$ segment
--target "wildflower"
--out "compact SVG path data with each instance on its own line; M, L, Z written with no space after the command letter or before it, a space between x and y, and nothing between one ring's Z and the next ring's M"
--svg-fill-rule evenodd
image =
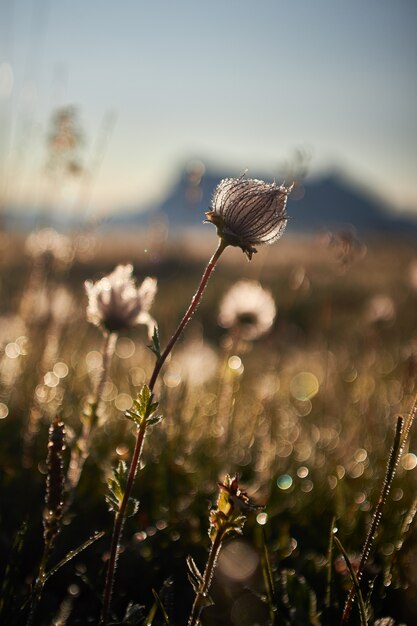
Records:
M210 524L209 535L212 539L219 532L225 535L229 534L233 532L241 534L246 518L244 514L249 511L261 510L265 507L252 504L246 491L241 490L239 486L239 474L231 476L227 474L223 482L218 482L219 494L216 508L210 512Z
M249 340L257 339L269 331L275 319L276 311L274 300L270 292L266 290L256 281L246 280L242 280L234 284L221 301L218 320L221 326L236 332L242 339Z
M202 576L192 558L188 557L187 562L189 570L189 579L196 594L188 623L188 626L196 626L200 623L200 615L207 602L208 595L224 539L231 534L242 534L246 518L242 511L254 510L250 503L247 493L239 488L239 474L234 476L226 475L223 483L218 483L219 491L216 508L210 511L209 522L210 520L209 536L212 543L207 563Z
M213 378L216 373L218 365L218 357L216 351L202 340L196 338L185 343L177 352L171 362L168 372L168 378L173 377L183 381L191 387L198 385L203 385Z
M110 274L97 282L85 281L85 287L88 298L87 315L87 320L98 327L102 327L109 332L116 332L130 328L138 324L146 324L150 337L156 324L149 312L157 290L157 280L148 276L138 288L132 276L133 266L129 265L120 265Z
M35 262L42 259L54 261L58 263L67 264L71 262L73 257L73 250L71 241L67 236L60 234L52 228L46 228L30 233L25 243L25 251Z
M237 179L223 179L215 189L212 200L212 209L205 214L208 222L212 223L216 226L219 237L228 245L240 247L250 260L257 251L254 246L265 243L270 244L280 238L283 233L287 223L286 208L287 198L293 187L278 186L274 183L268 184L263 181L254 179L246 179L242 177Z
M366 309L366 318L371 322L388 322L394 319L396 314L395 305L391 297L385 294L377 294L369 299Z

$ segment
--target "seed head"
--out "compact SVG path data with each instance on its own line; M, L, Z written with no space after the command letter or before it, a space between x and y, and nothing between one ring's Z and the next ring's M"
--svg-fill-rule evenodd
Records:
M264 289L259 282L250 280L241 280L234 284L225 295L220 304L218 320L221 326L228 329L244 340L251 341L259 338L270 330L274 321L276 313L276 308L274 300L270 292Z
M293 187L278 186L274 183L269 184L257 179L246 179L242 177L237 179L228 178L221 181L214 191L211 210L206 213L206 221L213 223L217 228L218 235L227 245L238 246L251 259L253 253L257 252L255 245L272 243L281 237L287 224L286 208L287 198Z
M66 433L64 424L57 416L52 423L49 430L47 465L48 470L46 482L45 509L43 517L44 533L44 539L46 543L52 543L55 539L59 532L61 523L64 501L63 451L65 450L65 441Z
M93 324L104 329L109 332L118 332L132 327L138 324L144 324L148 326L149 335L152 336L155 323L149 312L157 290L157 279L146 277L138 288L132 276L133 266L129 265L118 265L111 274L94 283L90 281L85 281L85 287L88 298L87 315L87 320Z

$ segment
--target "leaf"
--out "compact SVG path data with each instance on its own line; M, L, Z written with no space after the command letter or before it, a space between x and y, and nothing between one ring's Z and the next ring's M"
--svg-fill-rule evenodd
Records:
M266 601L268 605L271 624L275 622L276 607L274 603L275 589L273 576L265 534L265 527L260 525L261 535L261 547L262 551L261 556L261 563L264 582L266 593Z
M45 574L45 582L50 578L60 569L66 564L87 548L93 543L105 535L105 531L97 532L77 548L71 551L60 561Z
M127 607L122 623L127 625L136 626L141 623L143 623L145 619L144 606L130 602Z
M365 604L358 579L348 555L345 549L336 535L334 535L334 541L341 552L344 558L349 571L354 589L358 598L359 609L360 615L360 620L361 626L367 626L367 620Z
M110 511L117 513L120 511L121 505L124 498L128 476L128 471L127 464L123 461L119 461L117 468L113 470L113 477L108 480L108 492L105 497L107 503ZM137 513L139 506L139 501L130 497L126 507L126 511L125 513L126 517L131 517Z
M118 512L124 496L124 489L127 479L127 464L123 461L119 461L118 467L113 470L113 477L108 480L108 489L109 491L105 498L110 511Z
M186 560L189 572L188 573L188 579L195 593L197 594L203 582L203 578L197 566L191 556L188 556Z
M129 498L128 504L127 504L125 512L125 517L131 517L135 515L138 512L140 504L139 500L138 500L134 498Z
M161 415L153 414L155 415L151 415L147 420L147 424L150 426L153 426L158 424L159 423L163 420L163 416Z
M155 598L157 606L161 612L165 622L168 626L170 625L170 621L167 613L159 596L156 591L152 588L152 592Z
M145 420L148 425L156 424L163 418L154 414L159 404L158 402L153 402L153 395L148 385L144 384L133 404L133 407L125 412L126 418L134 422L139 429Z
M152 344L147 347L155 354L155 355L158 361L160 360L161 356L160 343L158 326L155 323L152 339Z

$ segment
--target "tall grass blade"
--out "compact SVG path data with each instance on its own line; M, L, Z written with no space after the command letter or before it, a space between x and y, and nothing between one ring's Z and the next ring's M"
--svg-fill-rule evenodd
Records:
M355 592L357 594L359 607L360 619L361 626L367 626L367 618L365 605L360 587L359 581L348 555L345 549L336 535L334 535L334 541L341 552L344 558L349 571ZM342 625L343 623L344 618L343 616L342 621Z
M365 566L370 554L382 516L383 509L385 505L390 491L397 467L403 452L414 420L417 413L417 396L414 401L413 407L406 422L402 416L398 417L397 422L393 445L390 452L383 484L379 499L373 515L371 523L362 551L357 576L359 583L362 577ZM342 620L342 624L347 624L348 622L355 595L355 587L352 586L347 599L344 610Z

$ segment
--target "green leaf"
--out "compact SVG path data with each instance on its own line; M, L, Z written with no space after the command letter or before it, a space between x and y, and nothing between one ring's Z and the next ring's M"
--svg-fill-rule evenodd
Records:
M189 572L188 573L188 579L193 588L194 592L197 594L203 582L203 578L197 566L191 556L188 556L186 560Z
M117 468L113 470L113 477L108 480L108 492L105 498L110 511L117 513L119 512L124 497L128 475L128 468L126 462L122 461L119 461ZM139 501L133 498L129 498L125 514L128 517L135 515L137 513L139 506Z
M108 487L109 491L106 497L106 501L111 511L118 512L122 501L123 500L128 473L127 464L123 461L119 461L118 466L113 471L113 477L108 480Z
M154 414L147 418L147 423L149 426L153 426L159 423L163 420L163 416L160 414Z
M128 504L127 504L125 512L125 516L127 517L131 517L137 513L139 509L140 501L134 498L129 498Z
M156 325L155 325L153 334L152 339L152 344L147 347L155 354L155 355L158 361L161 357L160 343L158 326Z
M159 402L153 402L153 395L149 387L145 384L140 391L136 399L134 400L133 407L125 412L125 416L136 424L138 428L143 424L144 420L150 425L158 423L162 419L161 416L156 416L155 412L158 407Z

